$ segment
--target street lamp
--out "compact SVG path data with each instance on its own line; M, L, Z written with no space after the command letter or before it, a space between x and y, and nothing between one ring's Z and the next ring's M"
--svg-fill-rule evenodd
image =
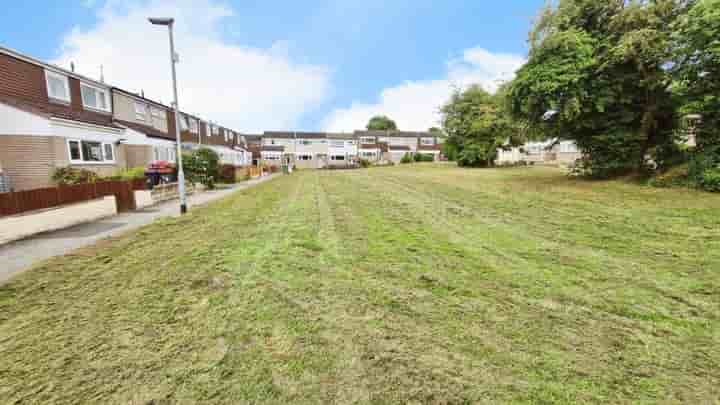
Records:
M173 26L174 22L174 18L148 18L149 22L154 25L168 26L171 62L171 66L173 87L174 101L173 105L175 118L175 126L177 150L178 178L178 188L180 199L180 213L184 215L187 211L187 200L185 190L185 179L182 160L182 154L180 128L180 122L176 72L175 64L179 61L174 48Z

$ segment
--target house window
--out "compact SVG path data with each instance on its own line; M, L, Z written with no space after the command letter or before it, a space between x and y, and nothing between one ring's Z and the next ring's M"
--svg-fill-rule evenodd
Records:
M180 121L180 125L181 131L187 131L188 129L188 117L184 115L182 115Z
M142 103L136 102L135 101L134 107L135 111L136 119L142 121L146 121L147 109L146 105Z
M72 161L78 161L82 160L80 148L80 142L78 141L69 141L68 144L70 159Z
M345 143L343 140L331 140L330 146L335 147L343 147Z
M298 160L304 161L308 161L312 160L312 155L298 155Z
M435 145L434 138L421 138L421 145Z
M191 133L196 134L198 133L198 124L197 120L193 119L194 118L189 118L189 128Z
M303 139L304 140L299 140L299 143L303 145L311 145L313 142L311 140L307 140Z
M45 71L47 87L48 94L50 98L70 103L71 99L69 87L68 77L51 71Z
M155 108L151 108L151 114L153 118L164 119L166 118L164 111L160 109Z
M366 157L375 157L376 155L376 153L374 152L370 152L364 151L366 152L361 152L361 156Z
M360 139L361 143L363 143L370 144L375 143L375 137L361 137Z
M331 158L332 161L343 161L345 160L345 156L341 155L332 155Z
M114 146L112 143L92 141L76 140L68 140L68 152L71 163L115 163L114 152Z
M211 134L214 135L219 135L219 127L214 125L210 125L211 130Z
M108 92L107 90L88 85L84 83L81 83L81 94L84 107L91 109L110 112L110 102Z

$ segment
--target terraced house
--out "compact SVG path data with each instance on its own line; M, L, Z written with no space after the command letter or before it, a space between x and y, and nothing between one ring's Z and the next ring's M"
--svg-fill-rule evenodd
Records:
M404 155L420 153L432 155L436 161L441 158L441 150L442 138L433 133L419 132L385 131L356 131L352 133L283 132L273 132L265 132L262 138L262 161L267 164L274 164L282 161L284 156L289 161L294 161L297 168L320 168L346 166L355 165L361 158L375 163L388 162L398 163Z
M175 162L177 153L175 113L170 107L145 97L78 74L74 71L51 65L9 49L0 46L0 192L53 186L52 175L57 168L66 167L85 168L106 177L122 169L145 165L158 160ZM237 166L252 164L252 160L240 133L181 112L180 125L183 148L190 149L207 146L219 153L222 163Z
M52 186L51 176L54 168L70 166L87 168L104 175L111 175L117 168L126 167L126 148L120 143L124 136L124 129L113 121L111 88L104 83L49 65L7 49L0 47L0 164L3 168L4 181L10 189L18 190Z

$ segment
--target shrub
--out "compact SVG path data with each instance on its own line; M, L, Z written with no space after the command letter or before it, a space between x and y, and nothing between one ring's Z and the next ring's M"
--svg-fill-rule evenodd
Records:
M360 158L359 163L362 168L367 168L371 166L371 162L369 160L365 159L361 159Z
M97 182L100 178L96 173L86 169L67 167L60 168L56 168L53 173L52 178L53 181L60 185L71 185Z
M720 167L712 169L707 169L703 174L699 182L699 185L702 189L713 192L720 192Z
M416 162L433 162L435 157L431 154L419 153L417 153L413 155L413 160Z
M200 183L204 185L209 189L214 189L216 180L218 181L220 172L219 161L219 157L217 153L207 148L201 148L189 153L184 153L183 158L184 170L187 180L193 183Z
M403 164L408 164L413 162L413 156L409 153L407 153L401 158L400 163Z
M145 167L141 166L137 167L119 170L110 178L120 180L131 180L140 179L145 177Z
M648 184L655 187L671 187L686 186L690 185L688 174L688 164L676 166L655 176L648 181Z
M694 153L689 162L688 175L690 179L700 188L710 191L720 191L717 188L717 174L720 170L720 145L713 145L705 148Z

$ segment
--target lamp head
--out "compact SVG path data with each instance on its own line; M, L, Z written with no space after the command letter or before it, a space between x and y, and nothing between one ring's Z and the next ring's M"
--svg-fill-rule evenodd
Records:
M155 25L162 25L169 26L173 24L175 19L171 18L148 18L149 22Z

